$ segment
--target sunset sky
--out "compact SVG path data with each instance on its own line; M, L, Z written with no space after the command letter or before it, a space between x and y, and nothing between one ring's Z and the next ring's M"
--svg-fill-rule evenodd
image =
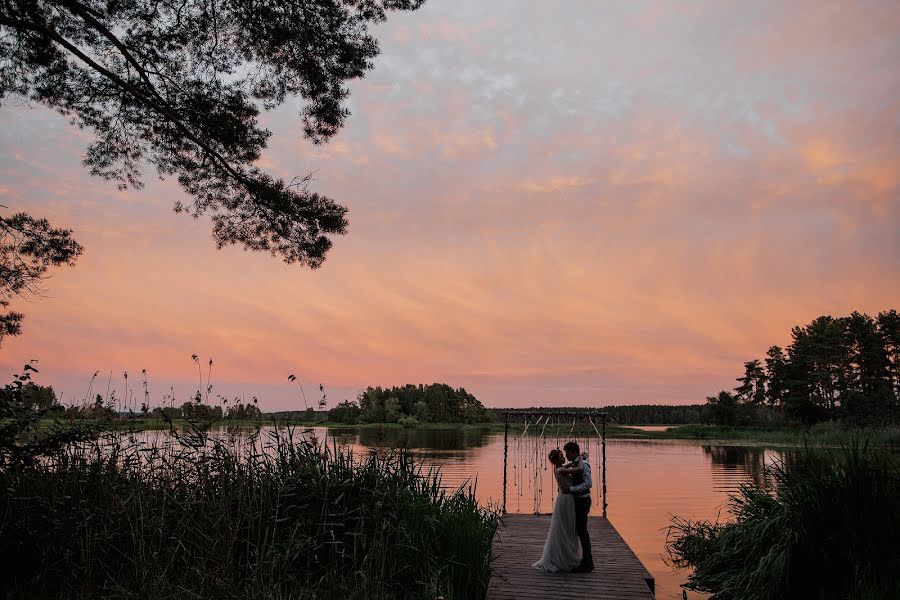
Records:
M29 359L39 359L39 383L53 385L66 403L83 398L95 370L121 394L124 370L140 396L139 375L146 368L154 404L173 386L180 402L199 386L191 354L213 359L214 394L258 396L263 410L303 408L288 374L297 374L312 401L323 382L331 405L371 385L442 382L465 388L489 406L693 403L735 383L745 360L763 356L770 344L787 344L791 327L820 316L900 307L900 3L882 2L555 2L431 0L419 12L393 15L375 30L383 51L367 78L352 82L349 123L328 145L315 147L302 138L297 99L268 114L264 123L275 133L261 165L282 178L316 172L312 188L349 207L350 232L336 241L322 269L312 271L234 247L215 251L208 220L175 215L171 205L185 196L175 181L159 182L148 168L144 190L117 192L114 184L91 178L79 162L90 136L41 106L7 101L0 111L0 203L72 229L86 250L76 267L54 271L47 297L13 304L26 315L23 336L6 340L0 352L0 377L7 381Z

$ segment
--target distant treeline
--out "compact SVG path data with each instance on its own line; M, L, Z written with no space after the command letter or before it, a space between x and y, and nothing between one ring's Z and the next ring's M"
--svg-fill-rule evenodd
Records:
M691 424L704 422L707 408L703 405L697 404L695 405L630 405L605 407L600 410L608 414L609 422L617 424L633 424L638 425Z
M64 410L63 406L59 404L56 394L52 386L42 386L30 381L27 381L19 386L15 395L10 394L6 404L13 413L44 411L60 412Z
M297 410L265 412L263 415L266 420L273 420L277 422L292 421L327 421L330 411L326 410L316 410L309 408L301 411Z
M351 424L364 423L398 423L408 426L413 426L419 422L462 423L480 423L494 420L493 413L485 408L478 399L463 388L455 389L444 383L409 385L388 388L370 387L358 396L356 401L343 401L329 412L329 421Z
M260 420L263 416L254 397L252 404L236 398L230 403L228 399L220 397L215 405L204 403L198 393L189 401L183 403L179 406L157 406L151 409L145 401L138 410L125 410L113 391L106 397L98 393L92 401L70 406L61 405L52 386L43 386L29 381L21 386L21 390L8 404L16 414L40 411L48 416L61 417L72 420L79 419L110 421L131 416L137 416L173 419L226 420Z
M743 377L737 379L739 385L732 391L722 391L716 396L708 398L709 419L717 424L730 425L751 424L781 420L810 423L828 420L840 420L862 425L890 422L900 419L900 316L893 308L873 318L866 314L855 312L846 317L821 316L804 327L795 327L792 331L792 342L784 349L772 345L764 360L752 360L745 363Z
M510 422L523 422L531 409L535 414L542 413L561 413L594 410L598 412L605 412L608 416L608 422L612 424L661 425L695 424L707 421L709 409L706 405L698 404L694 405L628 405L591 408L579 407L559 407L547 408L515 409L515 413L510 413ZM491 409L500 421L504 420L506 408ZM551 415L551 423L555 419Z

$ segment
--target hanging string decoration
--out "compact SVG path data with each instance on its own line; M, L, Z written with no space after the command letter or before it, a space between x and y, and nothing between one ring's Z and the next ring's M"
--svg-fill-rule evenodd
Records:
M521 502L524 491L525 475L527 468L527 461L528 451L526 435L531 424L528 415L525 415L524 426L522 434L517 438L516 451L516 463L517 471L515 479L515 485L517 492L517 512L521 512Z
M544 468L542 468L544 462L541 458L541 454L543 431L543 426L541 432L537 437L532 438L530 457L532 467L531 476L534 502L533 507L534 514L540 514L540 502L542 497ZM541 415L535 424L535 429L546 417ZM544 425L547 425L545 420Z
M593 459L591 464L599 464L602 459L601 454L601 445L602 435L590 415L587 417L593 430L596 434L596 438L594 440L594 446L592 455ZM605 504L605 489L597 489L597 495L602 497Z
M558 494L558 487L555 477L555 470L547 458L550 450L563 447L567 441L576 441L592 465L600 467L603 460L602 435L589 413L555 413L535 414L520 413L523 426L520 435L516 436L510 448L513 460L512 484L516 495L516 512L522 514L522 499L531 500L531 511L535 514L541 514L552 507ZM549 504L545 502L545 485L550 485ZM573 415L571 425L566 419ZM600 495L602 490L598 487L595 492ZM568 433L563 429L568 425Z

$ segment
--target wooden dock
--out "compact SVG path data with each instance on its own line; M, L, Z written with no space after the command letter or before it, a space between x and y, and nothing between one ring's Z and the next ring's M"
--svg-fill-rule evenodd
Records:
M507 515L503 518L494 540L495 561L487 595L487 600L551 600L555 599L578 600L651 600L655 597L654 579L606 517L589 517L588 523L596 569L591 573L545 573L532 568L532 564L540 559L550 522L550 515Z

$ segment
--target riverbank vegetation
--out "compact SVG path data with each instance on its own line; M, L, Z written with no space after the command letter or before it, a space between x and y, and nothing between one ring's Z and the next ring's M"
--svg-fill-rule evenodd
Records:
M470 424L490 422L496 420L493 412L485 408L478 399L463 388L455 389L443 382L427 385L409 385L388 388L370 387L360 394L356 401L344 401L331 410L328 417L330 421L343 424L396 423L408 426L415 426L419 423L425 422Z
M57 419L44 426L55 404L36 406L31 365L0 391L0 527L0 561L8 574L0 582L0 597L134 598L151 593L154 598L214 597L219 598L467 598L483 596L489 577L491 543L497 524L497 514L476 504L474 486L448 491L441 487L439 472L424 472L405 452L386 450L360 457L319 443L313 435L288 428L212 436L201 422L190 420L161 446L144 446L128 435L103 433L88 420L68 424Z
M621 425L607 425L606 434L609 439L712 441L742 444L764 444L800 446L805 444L820 445L838 445L850 442L853 438L864 438L874 444L900 447L900 423L866 427L837 422L823 422L811 425L753 426L723 426L703 424L681 425L650 430ZM577 424L573 429L570 423L562 429L562 435L596 436L591 424ZM520 435L526 430L523 424L514 424L509 426L511 434ZM552 424L543 432L557 438L556 430ZM539 435L542 429L529 428L526 435ZM503 431L503 424L490 426L491 431Z
M875 318L857 312L837 319L826 315L792 331L792 343L783 349L773 345L765 361L753 360L745 363L745 374L732 391L722 391L702 405L642 405L597 407L607 415L607 436L613 438L712 440L782 444L840 444L859 434L878 444L900 445L900 316L895 309L881 313ZM44 429L49 428L54 420L106 430L129 430L183 428L199 422L205 427L220 425L242 427L273 423L367 428L415 428L474 427L501 432L507 419L503 409L487 409L470 392L441 383L368 388L355 399L342 402L329 411L315 411L307 404L303 386L299 386L305 410L265 414L259 409L257 400L229 399L212 394L210 358L205 380L198 356L191 357L198 366L199 388L187 401L176 401L174 391L163 398L162 405L151 408L145 373L141 406L128 387L127 373L123 377L121 400L107 381L107 393L92 396L90 388L80 406L59 406L52 388L26 382L22 408L45 411ZM518 434L537 413L550 413L550 426L568 434L592 435L594 426L586 422L563 424L564 417L554 418L552 413L579 409L537 408L532 412L520 410L509 417L510 428ZM664 429L650 431L626 427L630 424L672 425ZM323 406L325 402L324 388L320 385Z
M26 372L0 391L0 514L0 559L8 575L0 582L2 597L140 597L151 591L154 598L214 597L219 598L482 598L489 578L491 541L498 521L495 513L476 504L474 487L444 491L437 472L425 472L401 450L358 456L322 445L313 437L285 429L234 436L211 436L199 426L173 432L172 443L147 448L122 435L101 435L95 430L56 429L34 435L44 411L24 411L20 408L31 373Z
M378 425L396 424L407 428L430 424L461 425L489 424L498 421L494 411L485 408L477 398L463 388L455 388L443 383L408 385L388 388L369 387L354 400L345 400L329 411L321 410L326 401L324 386L319 386L322 393L318 412L307 404L302 385L297 384L306 409L265 413L260 410L256 396L247 402L242 398L229 399L212 393L211 372L213 361L209 360L210 371L204 381L203 372L199 372L200 385L195 393L185 401L176 400L174 390L163 396L161 405L151 407L146 372L141 383L144 393L140 406L128 384L128 375L124 373L122 385L124 391L119 397L108 382L106 394L93 393L93 378L85 398L78 404L64 406L60 404L52 387L39 385L30 380L26 382L15 410L41 410L49 417L65 421L95 422L107 429L149 429L169 427L178 422L193 421L228 424L244 423L261 424L275 421L281 424ZM298 381L292 374L291 381Z
M708 423L708 406L703 404L681 405L620 405L596 407L590 407L590 410L606 413L609 423L619 425L672 425ZM555 420L554 413L569 413L586 412L586 407L535 407L527 409L512 409L508 419L512 423L520 423L533 416L528 414L551 414L551 420ZM506 417L505 413L511 409L497 408L491 409L499 421L504 421Z
M731 521L720 523L675 518L669 533L668 552L675 566L693 567L686 588L712 593L715 600L758 600L788 598L817 598L824 600L900 598L900 510L900 467L894 454L857 440L838 449L807 448L793 455L789 465L779 463L768 467L763 482L744 486L730 500Z
M607 439L713 441L740 444L765 444L798 446L803 444L826 445L839 445L857 437L863 437L875 444L900 447L900 424L861 427L839 422L824 422L810 425L778 426L723 426L703 424L680 425L649 430L621 425L606 425ZM202 427L236 430L272 426L326 427L333 430L356 431L406 429L431 430L457 429L491 433L503 433L504 423L450 423L416 422L355 424L311 420L298 417L282 417L264 413L261 418L240 420L224 419L206 421L178 418L168 420L160 418L138 416L107 420L95 420L87 419L71 422L52 416L43 418L38 424L38 431L64 430L71 427L101 431L135 432L150 430L186 430L198 425ZM560 436L570 435L595 437L596 433L589 423L577 424L574 430L570 423L560 428ZM525 432L524 424L510 424L510 435L540 435L541 429L530 428ZM557 429L551 425L549 430L555 438Z
M823 422L810 425L780 426L727 426L705 425L687 425L670 428L665 431L637 431L627 437L653 439L668 439L724 441L800 445L808 444L817 445L838 445L847 443L856 438L865 439L874 444L900 447L900 424L891 424L863 427L837 422Z

